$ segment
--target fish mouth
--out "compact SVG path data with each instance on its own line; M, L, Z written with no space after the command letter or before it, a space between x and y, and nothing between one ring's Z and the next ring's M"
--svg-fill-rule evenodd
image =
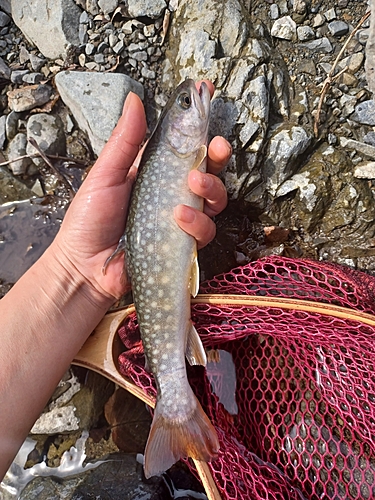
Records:
M204 82L202 82L198 91L194 84L193 97L195 106L199 113L201 118L204 120L208 119L209 114L210 110L210 93L207 84Z

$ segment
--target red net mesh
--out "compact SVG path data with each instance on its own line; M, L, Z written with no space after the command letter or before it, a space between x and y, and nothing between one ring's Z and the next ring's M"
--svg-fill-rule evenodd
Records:
M196 304L192 306L192 318L206 348L229 352L235 365L236 385L235 397L237 412L229 412L221 401L228 387L226 374L218 368L209 374L201 367L188 368L189 379L203 407L217 429L221 447L219 458L209 466L223 499L375 499L375 328L357 320L339 318L324 314L271 307L261 307ZM363 273L326 263L271 257L233 270L201 285L201 293L273 296L329 303L373 314L375 308L374 293L375 279ZM120 357L121 372L152 395L156 395L153 377L144 370L141 344L137 337L137 318L132 314L118 332L128 348ZM214 394L209 380L216 380Z

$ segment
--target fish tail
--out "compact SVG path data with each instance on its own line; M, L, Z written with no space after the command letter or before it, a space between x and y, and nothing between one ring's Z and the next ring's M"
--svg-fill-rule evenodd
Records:
M181 458L189 457L207 462L216 459L219 448L219 443L216 431L195 396L195 408L186 420L173 420L167 419L156 405L152 424L145 451L144 472L146 478L163 473Z

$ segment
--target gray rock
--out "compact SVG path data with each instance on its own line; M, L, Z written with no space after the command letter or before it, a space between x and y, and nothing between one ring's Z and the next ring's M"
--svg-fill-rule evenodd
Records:
M11 18L4 12L1 12L0 10L0 28L7 26L10 22Z
M330 53L334 50L328 38L324 37L308 42L303 43L303 47L316 52Z
M147 59L147 52L143 51L140 51L132 53L132 58L138 61L146 61Z
M25 133L18 133L10 142L7 149L8 160L14 160L19 157L26 155L27 138ZM27 169L31 163L30 159L26 157L10 163L9 168L14 175L23 175L26 173Z
M11 71L9 67L1 57L0 58L0 77L5 79L9 80L11 76Z
M296 168L293 163L297 157L305 151L311 142L312 136L307 133L306 130L299 126L294 126L287 128L284 127L276 130L269 143L269 151L263 167L263 175L266 180L265 184L268 190L272 195L276 194L281 183L282 183L295 172L292 171Z
M10 0L0 0L0 9L1 9L5 12L9 14L11 14L11 4Z
M375 94L375 1L373 0L370 2L371 10L369 36L365 51L366 51L366 60L365 65L366 77L370 90Z
M160 17L163 13L167 6L165 0L127 0L127 13L130 18L147 17L152 19L156 19Z
M118 5L118 0L98 0L98 4L101 10L104 14L108 14L114 12Z
M27 123L27 139L33 138L36 142L41 150L47 154L64 155L66 150L65 139L64 126L62 121L58 115L52 115L44 113L39 113L30 117ZM31 155L36 153L35 147L28 142L26 150L27 154ZM43 161L39 156L33 159L34 164L38 166L42 165Z
M19 54L19 60L21 64L23 64L30 60L30 54L28 50L23 46L21 46Z
M297 34L299 41L304 41L311 40L315 38L315 33L313 29L311 27L307 26L299 26L297 29Z
M154 79L156 78L156 73L153 71L146 68L142 68L141 70L141 74L144 78L153 80Z
M373 159L375 159L375 147L365 143L344 137L340 137L340 142L341 146L345 148L354 150Z
M279 8L277 4L276 3L272 3L270 7L270 11L269 14L271 19L274 20L278 19L279 15Z
M82 45L86 44L88 40L88 36L87 31L88 27L87 24L82 24L82 22L79 26L79 40Z
M371 126L375 126L375 103L373 99L369 99L371 100L364 101L360 103L355 106L354 113L350 117L351 120L358 122L362 124Z
M337 68L340 70L346 68L346 72L347 71L352 74L356 73L361 67L363 63L364 59L364 54L361 52L357 52L343 59L338 63Z
M21 114L14 111L11 111L6 117L6 134L7 138L9 141L14 138L17 133L18 129L18 121L21 115Z
M271 34L273 37L288 40L292 40L296 35L296 24L290 16L284 16L284 17L277 19L273 25L271 29Z
M24 82L28 84L36 84L42 82L44 79L45 81L45 76L41 73L34 72L32 73L28 73L24 75L22 79L23 81Z
M27 69L23 70L13 70L11 74L11 79L12 83L14 83L18 85L22 84L24 76L29 73L29 70Z
M85 47L85 51L86 55L90 56L91 55L95 52L95 46L91 43L87 43Z
M52 94L52 88L48 85L42 84L37 85L33 85L13 90L8 92L8 97L9 105L13 111L20 112L27 111L36 107L42 106L44 104L49 101Z
M334 8L332 8L330 9L324 13L324 15L327 21L331 21L335 19L336 19L336 13Z
M98 14L99 13L98 0L86 0L86 9L90 14L94 16Z
M45 62L45 59L41 58L36 55L32 53L30 53L30 61L33 71L38 72L40 71Z
M94 152L98 155L104 146L122 113L123 103L129 91L133 91L143 98L143 86L126 75L110 73L89 73L64 71L57 74L55 78L55 83L63 101L69 108L80 128L88 133Z
M124 42L123 40L119 40L112 49L113 49L113 52L117 53L115 54L119 54L123 51L124 47Z
M6 115L2 115L1 117L0 115L0 150L2 150L4 146L6 139L6 120L7 116Z
M348 24L342 21L333 21L328 24L328 28L331 34L336 37L340 37L347 34L349 30L349 28Z
M375 179L375 161L371 161L373 162L364 162L357 165L354 171L354 177L358 178L371 179Z
M69 45L79 45L79 19L81 12L78 6L71 0L30 0L27 2L21 2L18 0L11 0L12 12L12 16L15 23L29 40L36 45L42 54L46 57L54 59L61 57L66 57L67 51ZM53 11L53 15L49 14Z

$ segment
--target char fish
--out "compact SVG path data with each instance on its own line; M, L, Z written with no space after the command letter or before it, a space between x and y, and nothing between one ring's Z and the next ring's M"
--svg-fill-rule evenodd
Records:
M154 375L157 386L157 401L153 420L145 451L145 476L149 477L165 471L182 457L190 457L206 461L213 459L217 456L219 445L216 432L190 387L186 372L185 357L191 365L206 365L206 355L200 339L190 319L190 297L197 294L199 286L199 272L195 239L180 229L174 219L173 210L176 205L183 204L203 210L203 200L191 192L188 186L188 173L194 169L205 170L207 150L207 135L210 107L210 95L207 86L202 82L199 92L192 80L187 80L178 86L165 107L158 123L144 151L132 195L124 238L127 268L132 284L133 296L146 358L147 367Z

